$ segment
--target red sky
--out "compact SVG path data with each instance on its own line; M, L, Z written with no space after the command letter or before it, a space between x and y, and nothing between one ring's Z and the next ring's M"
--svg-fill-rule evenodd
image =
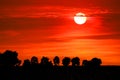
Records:
M96 57L101 58L103 62L103 65L120 65L120 59L119 61L120 55L120 21L120 9L119 11L120 4L119 6L120 1L116 0L110 0L112 1L104 0L72 0L68 1L64 0L44 0L46 1L40 0L3 0L5 1L0 1L0 52L3 52L8 49L17 51L20 59L32 58L30 57L33 56L38 56L36 57L40 58L43 56L47 56L51 58L52 58L56 55L60 56L61 57L67 56L71 57L78 56L82 59L80 60L86 59L90 60L91 58ZM74 22L73 18L74 16L77 12L81 12L85 13L87 17L87 21L86 23L82 25L78 25Z

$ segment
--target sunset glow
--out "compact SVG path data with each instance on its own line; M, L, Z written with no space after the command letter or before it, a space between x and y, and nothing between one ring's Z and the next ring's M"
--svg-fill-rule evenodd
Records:
M43 56L48 56L51 60L55 55L60 56L61 60L64 56L72 57L76 56L80 57L80 60L88 59L89 60L94 57L97 57L102 59L103 61L102 65L120 65L120 21L120 11L118 8L119 6L118 1L116 4L116 0L107 1L103 0L85 0L81 1L77 0L72 0L68 1L64 0L56 0L58 1L52 0L45 0L47 1L39 0L2 0L4 1L0 1L0 7L1 5L0 12L0 53L4 52L6 50L11 50L16 51L20 54L18 54L19 59L23 60L27 58L29 59L33 56L38 56L36 57L41 58ZM75 14L79 13L80 12L84 13L86 17L75 17ZM78 25L78 24L82 24L83 25ZM78 21L81 20L80 22Z

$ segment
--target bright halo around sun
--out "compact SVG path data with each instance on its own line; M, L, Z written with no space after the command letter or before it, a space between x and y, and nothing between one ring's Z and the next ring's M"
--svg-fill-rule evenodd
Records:
M84 24L87 20L87 18L84 13L78 13L74 16L74 20L76 24Z

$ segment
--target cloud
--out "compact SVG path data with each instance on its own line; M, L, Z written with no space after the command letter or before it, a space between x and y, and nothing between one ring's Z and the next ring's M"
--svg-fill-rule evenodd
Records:
M101 25L104 26L104 30L103 31L109 32L114 33L112 32L117 33L119 33L120 31L120 26L119 28L120 24L120 21L119 23L120 19L120 13L108 13L110 14L105 14L101 16L102 18L101 17L102 21L103 24Z
M58 1L54 0L44 0L46 1L40 0L16 0L18 1L14 0L3 0L5 1L0 1L1 5L10 5L8 6L12 5L10 6L19 5L17 6L24 5L39 5L43 6L48 5L46 6L51 5L61 5L66 6L64 5L70 6L74 6L76 5L79 6L77 5L81 6L79 5L83 6L85 6L83 5L87 3L88 4L88 3L92 2L88 0L84 1L74 0L75 1L69 0L71 1L57 0ZM89 5L86 5L86 7L87 6ZM83 3L84 3L84 4L83 4Z
M86 16L94 16L102 14L110 13L110 11L106 9L101 9L97 7L91 8L93 9L89 8L81 8L77 7L76 9L76 7L72 7L71 9L71 7L55 6L22 6L18 7L11 7L7 8L3 7L0 11L0 15L1 13L0 17L4 17L3 18L7 17L11 17L15 18L18 17L16 18L20 17L29 18L35 18L46 17L50 18L49 17L57 18L55 17L64 17L73 16L77 13L75 12L82 12L86 14Z
M64 21L64 19L62 18L50 18L42 17L40 18L4 18L0 19L0 23L1 21L0 26L0 31L7 30L19 30L17 31L22 30L37 29L43 30L47 29L45 30L51 29L55 26L56 26L60 25L58 26L65 24Z
M65 37L63 38L51 37L51 35L47 35L43 34L44 35L37 33L39 34L35 33L29 34L28 32L28 34L24 34L23 36L23 34L19 34L19 36L12 36L10 35L5 38L0 38L1 42L2 40L4 45L4 42L6 44L10 44L8 43L13 44L22 44L20 43L25 44L30 43L34 44L49 43L47 44L52 43L57 43L55 44L59 43L57 44L72 42L73 40L73 42L77 40L84 40L82 41L86 40L90 41L88 40L119 40L120 38L120 34L115 34L101 35L96 35L82 36Z
M50 5L55 6L60 6L75 7L79 7L83 8L84 6L84 8L97 7L102 7L103 9L106 8L114 10L117 9L118 10L119 9L119 5L120 1L118 0L113 0L109 1L103 0L81 0L83 1L79 0L68 0L70 1L66 0L68 1L64 0L43 0L45 1L41 0L16 0L18 1L14 0L1 0L0 3L0 5L6 7L4 6L9 6L7 7L12 6L19 6L30 5L35 6L35 5L39 6L37 5L44 6L52 6Z
M120 39L120 33L118 34L112 34L100 35L94 35L84 36L74 37L74 39L95 39L99 40L104 39Z
M10 37L14 36L18 36L20 34L18 33L20 32L11 30L7 30L5 31L1 31L0 34L2 36L12 36Z

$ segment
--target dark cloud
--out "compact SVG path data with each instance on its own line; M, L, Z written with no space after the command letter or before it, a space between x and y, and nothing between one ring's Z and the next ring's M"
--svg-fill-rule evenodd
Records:
M68 0L70 1L66 0L68 1L64 0L1 0L0 3L1 6L16 6L31 5L37 5L38 7L38 5L42 6L46 6L50 5L55 6L61 6L76 7L83 7L87 8L94 7L101 7L102 5L102 8L107 8L112 9L116 10L114 9L119 9L120 4L119 6L120 1L118 0L113 0L109 1L103 0L81 0L83 1L79 0Z
M30 44L28 43L36 44L49 43L47 44L52 43L54 44L55 42L55 44L60 43L68 42L72 40L71 39L67 39L61 38L63 39L57 38L50 38L48 37L52 35L47 35L43 34L42 37L40 33L40 36L38 33L38 36L35 32L35 34L27 34L29 35L26 34L22 35L12 36L6 35L8 36L2 36L0 37L1 45L13 45L18 44L16 45L25 44Z
M1 5L4 5L2 6L7 5L12 5L10 6L15 5L39 5L44 6L48 5L46 6L50 5L54 5L52 6L56 5L59 6L57 5L66 6L64 5L70 6L74 5L75 7L75 5L84 6L82 5L87 6L89 5L85 5L82 3L88 3L92 2L88 0L84 1L74 0L75 1L69 0L71 1L59 0L55 1L57 0L16 0L18 1L14 0L3 0L5 1L0 1Z
M62 18L54 18L48 17L50 18L43 17L39 17L41 18L0 18L0 31L3 30L1 31L6 30L25 30L29 29L27 30L32 29L41 29L42 30L47 29L51 29L55 26L66 24L64 23L64 19Z
M103 27L104 25L103 31L108 32L115 33L119 33L120 31L120 21L119 23L120 19L120 13L116 13L112 12L114 13L105 14L101 16L102 24Z
M120 13L113 12L109 12L107 13L97 13L93 14L95 13L88 15L91 17L93 17L99 20L100 24L99 26L101 26L101 27L100 31L106 33L119 33L120 31L120 21L119 23L120 19ZM97 21L94 22L97 23ZM95 24L94 23L94 25L95 25ZM92 25L91 24L91 26L92 26Z
M37 32L32 32L32 34L30 33L25 33L16 35L18 36L12 35L14 36L8 35L6 37L4 36L2 37L1 35L0 41L2 42L1 45L4 44L4 45L7 44L13 44L11 45L18 44L22 44L33 43L33 44L37 43L41 44L42 43L60 43L58 44L63 43L71 42L73 40L80 39L78 40L87 39L91 40L89 39L94 40L92 39L97 40L105 40L109 39L116 40L114 39L119 40L120 38L120 34L111 34L97 35L82 36L78 36L74 37L76 36L70 37L56 38L55 37L51 38L50 36L54 34L49 35L45 35L45 33Z
M93 35L85 36L73 37L73 39L95 39L99 40L104 39L120 39L120 33L118 34L111 34L99 35ZM71 37L71 39L72 39L72 38Z

